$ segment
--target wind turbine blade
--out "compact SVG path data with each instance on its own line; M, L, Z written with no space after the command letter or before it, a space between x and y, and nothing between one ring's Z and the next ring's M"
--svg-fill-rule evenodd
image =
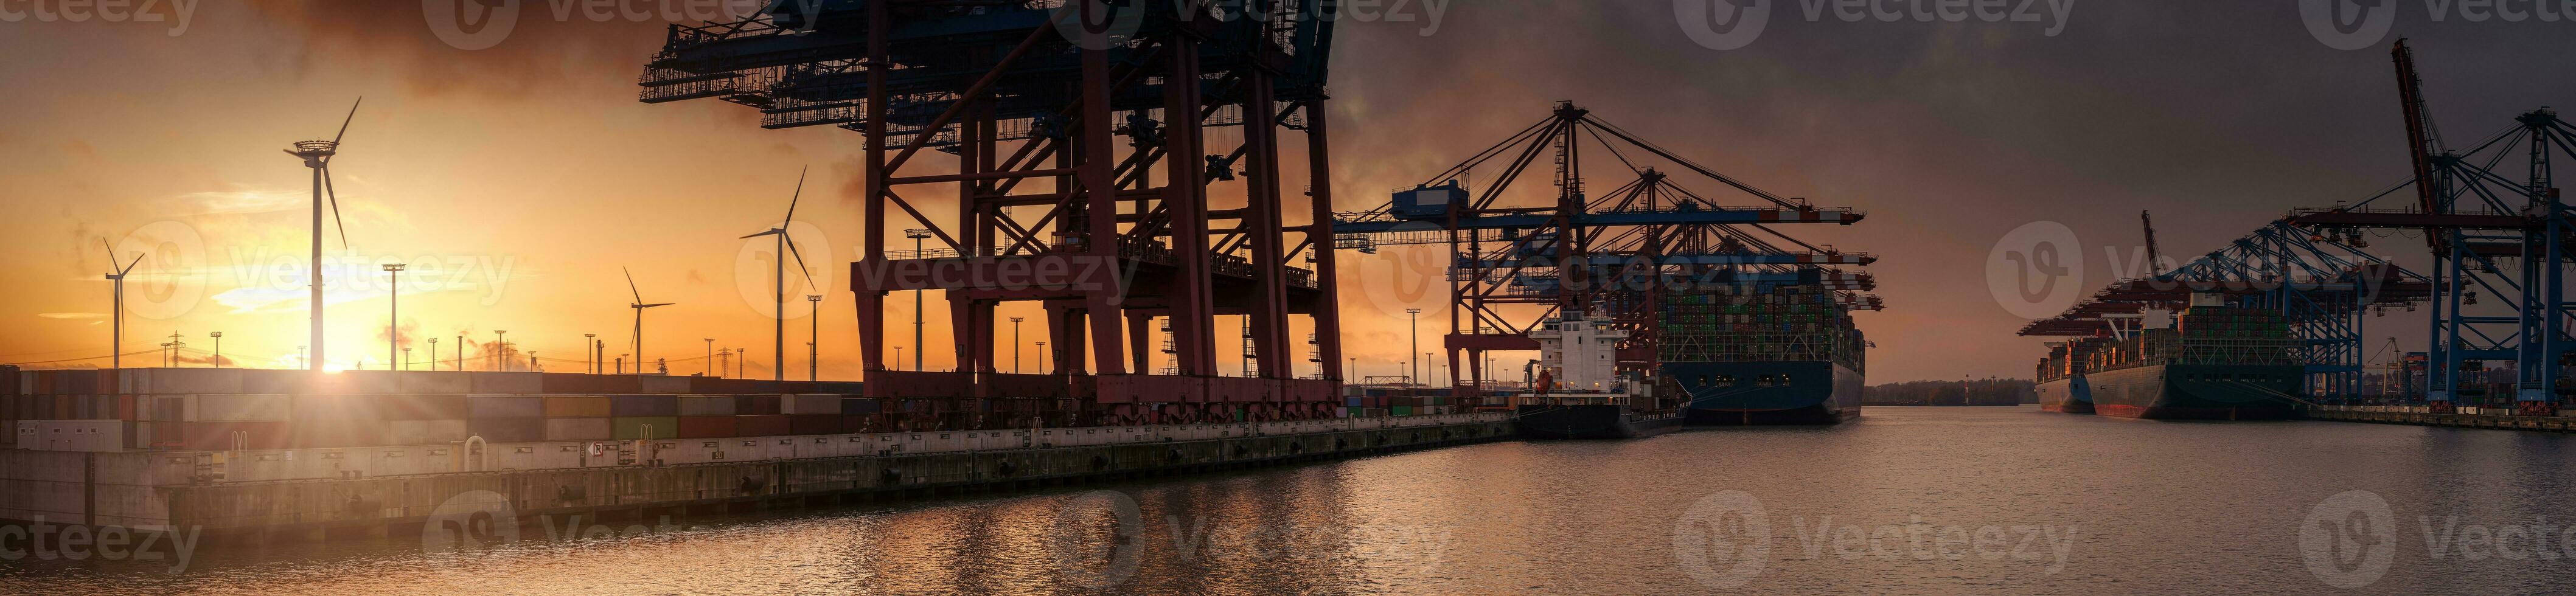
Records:
M620 267L625 273L626 280L630 282L630 291L635 295L635 303L641 304L640 291L632 278L631 269L623 267Z
M106 254L109 258L112 271L116 269L115 261L115 254L113 246L105 238L101 237L102 246L107 250ZM122 270L117 273L121 274Z
M363 101L363 97L360 97L353 105L348 115L344 120L343 125L335 136L333 142L336 146L344 136L349 124L353 121L355 112Z
M345 231L345 225L342 221L336 201L336 192L333 186L330 173L326 164L321 170L326 192L332 211L334 224L337 228L345 251L350 247Z
M127 265L117 271L120 277L129 272L137 264L139 264L139 260L144 257L147 253L138 253Z
M803 170L800 170L800 177L794 194L791 198L791 204L786 217L780 227L782 230L787 227L787 223L793 222L793 214L801 198L801 190L811 166L809 166Z
M785 238L785 243L788 249L800 266L800 273L803 273L806 279L807 287L812 288L816 286L811 276L810 268L802 258L801 251L797 248L792 235Z
M766 231L741 237L738 239L747 239L782 234L784 230L776 229Z

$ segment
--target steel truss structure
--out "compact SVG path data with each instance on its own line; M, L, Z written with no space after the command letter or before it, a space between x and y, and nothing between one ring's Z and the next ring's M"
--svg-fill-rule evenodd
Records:
M1530 332L1548 319L1608 316L1613 327L1630 333L1617 350L1618 370L1650 375L1659 368L1657 322L1665 295L1723 284L1758 292L1799 284L1834 291L1840 304L1857 311L1881 309L1871 276L1839 267L1874 264L1876 256L1810 245L1772 230L1779 224L1855 224L1866 214L1848 208L1817 208L1804 200L1781 197L1692 162L1606 122L1571 103L1560 103L1547 117L1370 211L1341 214L1334 227L1340 249L1372 252L1388 245L1447 245L1450 255L1451 329L1443 344L1451 370L1465 372L1454 383L1459 403L1471 403L1487 377L1485 352L1539 350ZM1605 150L1631 179L1596 196L1588 192L1582 162L1592 148ZM1551 188L1528 194L1552 195L1544 203L1508 205L1505 197L1543 159L1552 161ZM1732 206L1687 189L1657 164L1680 169L1684 176L1714 182L1756 206ZM1482 189L1471 189L1460 179L1481 168L1500 172Z
M2460 383L2460 371L2480 369L2488 362L2513 362L2516 378L2510 401L2521 415L2554 415L2571 392L2566 368L2576 348L2575 321L2565 288L2576 224L2554 181L2554 154L2576 151L2576 130L2546 107L2519 115L2513 125L2462 151L2445 147L2429 115L2411 50L2402 39L2393 49L2414 177L2388 192L2353 205L2295 213L2290 222L2320 234L2359 238L2365 229L2421 231L2431 251L2433 279L2425 402L2434 412L2451 412L2459 405L2501 405L2506 399ZM2412 186L2415 204L2399 209L2373 209L2372 204ZM2517 157L2527 170L2521 179L2505 174ZM2481 294L2497 300L2476 309Z
M866 143L863 255L851 268L869 396L951 401L960 412L915 424L945 428L1330 418L1340 406L1338 366L1323 366L1316 378L1298 378L1292 365L1291 316L1311 316L1318 359L1340 361L1334 254L1321 244L1333 222L1325 90L1336 3L1308 0L1146 2L939 0L845 0L814 5L789 1L745 22L674 27L640 82L645 103L714 98L760 109L765 128L831 125L861 132ZM884 365L884 299L889 291L946 290L959 371L892 371ZM996 369L994 310L1003 302L1043 303L1051 373L1006 375ZM1257 370L1250 379L1219 376L1215 318L1248 315ZM1289 224L1282 146L1290 131L1304 132L1311 185L1307 224ZM1169 328L1176 374L1148 375L1152 329ZM926 230L937 249L890 252L889 233L908 226ZM1210 187L1231 182L1241 185L1242 207L1213 206ZM1233 127L1240 143L1220 143L1210 128ZM934 195L955 206L947 212L931 208Z

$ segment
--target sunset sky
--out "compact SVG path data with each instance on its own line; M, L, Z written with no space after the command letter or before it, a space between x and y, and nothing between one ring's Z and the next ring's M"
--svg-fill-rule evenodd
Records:
M294 141L329 137L356 98L365 97L334 170L349 248L326 236L334 261L327 363L382 368L386 350L384 262L407 262L400 323L408 340L490 341L495 329L547 360L579 361L584 332L626 354L630 296L619 267L631 267L647 301L679 303L647 314L645 353L694 374L709 337L772 362L761 244L735 239L776 225L803 166L813 168L798 215L826 300L819 324L824 378L859 377L845 267L859 244L857 133L829 127L762 131L756 111L716 101L642 105L634 82L668 21L554 19L546 2L527 2L515 33L491 49L459 50L437 38L416 1L194 3L188 19L0 22L0 236L0 361L52 366L105 365L110 241L122 255L150 248L128 288L127 364L157 364L151 350L175 331L195 350L225 331L224 355L248 366L287 366L304 340L309 171L280 151ZM1334 74L1335 180L1344 211L1365 209L1545 116L1553 101L1570 100L1697 161L1778 193L1871 212L1858 227L1794 231L1813 242L1882 255L1875 272L1889 311L1858 315L1872 341L1871 382L2026 375L2043 349L1988 290L1988 253L2008 231L2037 220L2067 224L2086 245L2085 288L2111 281L2110 253L2134 255L2139 209L2155 210L2167 253L2201 254L2295 208L2365 198L2405 178L2404 141L2385 44L2340 51L2313 39L2292 2L2078 2L2054 36L2048 23L1807 22L1790 2L1751 46L1721 52L1693 42L1663 0L1567 3L1482 0L1447 3L1435 29L1424 19L1343 23ZM2576 50L2576 22L2434 22L2402 0L2394 36L2414 37L2435 114L2456 137L2484 136L2523 111L2576 98L2562 61ZM1345 254L1346 346L1366 374L1398 374L1405 351L1404 308L1424 308L1425 349L1447 321L1427 253ZM808 320L799 298L788 319L791 378L803 378ZM897 295L885 317L910 360L910 297ZM929 345L945 345L944 305L932 294ZM2421 337L2414 322L2387 326Z

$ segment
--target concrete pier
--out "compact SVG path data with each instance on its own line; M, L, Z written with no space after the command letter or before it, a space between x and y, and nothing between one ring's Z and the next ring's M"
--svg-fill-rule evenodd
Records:
M2529 416L2461 413L2437 414L2400 406L2317 406L2302 410L2304 419L2368 423L2553 432L2576 432L2576 418L2563 414L2559 416Z
M1056 429L1117 437L1092 444L1034 443L1026 447L909 453L887 450L864 455L576 468L508 469L392 475L349 474L324 478L217 480L208 477L202 452L79 453L0 450L0 519L45 518L55 523L114 525L145 531L200 531L212 538L298 541L347 536L419 535L424 524L444 524L457 518L514 516L525 523L542 516L582 516L589 519L650 521L659 516L786 509L1179 474L1361 456L1510 439L1513 423L1501 414L1424 417L1410 425L1376 420L1266 433L1262 424L1183 426L1149 433L1140 441L1131 429ZM780 444L842 440L863 445L887 438L861 434L853 437L781 437L730 440ZM508 444L480 450L505 454L520 451ZM235 455L236 462L262 461L259 455Z

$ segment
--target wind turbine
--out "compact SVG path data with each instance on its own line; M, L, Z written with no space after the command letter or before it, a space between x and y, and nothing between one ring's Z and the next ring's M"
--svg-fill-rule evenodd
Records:
M144 253L139 253L124 267L116 267L114 263L114 248L102 237L102 244L107 247L113 272L105 275L105 279L112 282L114 296L111 317L114 336L112 342L111 368L121 368L122 315L122 285L127 273L144 257Z
M631 269L622 268L630 285L630 289L636 300L629 305L634 311L634 325L630 336L632 349L640 364L644 359L641 347L642 317L644 310L649 308L673 305L675 303L644 303L640 295L640 291L635 284L631 274ZM639 374L642 369L639 363L638 369Z
M348 247L344 224L340 219L336 203L336 193L331 184L328 165L363 99L361 97L353 106L338 133L329 141L318 140L297 142L286 153L304 159L305 166L313 171L313 196L311 244L310 349L313 356L306 363L309 370L320 371L324 344L324 284L322 268L322 206L327 197L332 210L333 222L339 231L345 251Z
M784 381L784 313L787 296L784 284L783 259L772 259L776 270L773 276L774 288L777 307L775 321L774 352L777 356L774 363L774 380ZM783 253L793 255L800 265L800 272L805 273L809 288L813 284L810 274L810 270L802 259L801 254L789 240L787 228L792 222L793 213L801 197L801 189L806 173L800 170L800 177L786 217L778 227L762 232L742 237L746 239L768 236L776 236L779 248L774 254Z

